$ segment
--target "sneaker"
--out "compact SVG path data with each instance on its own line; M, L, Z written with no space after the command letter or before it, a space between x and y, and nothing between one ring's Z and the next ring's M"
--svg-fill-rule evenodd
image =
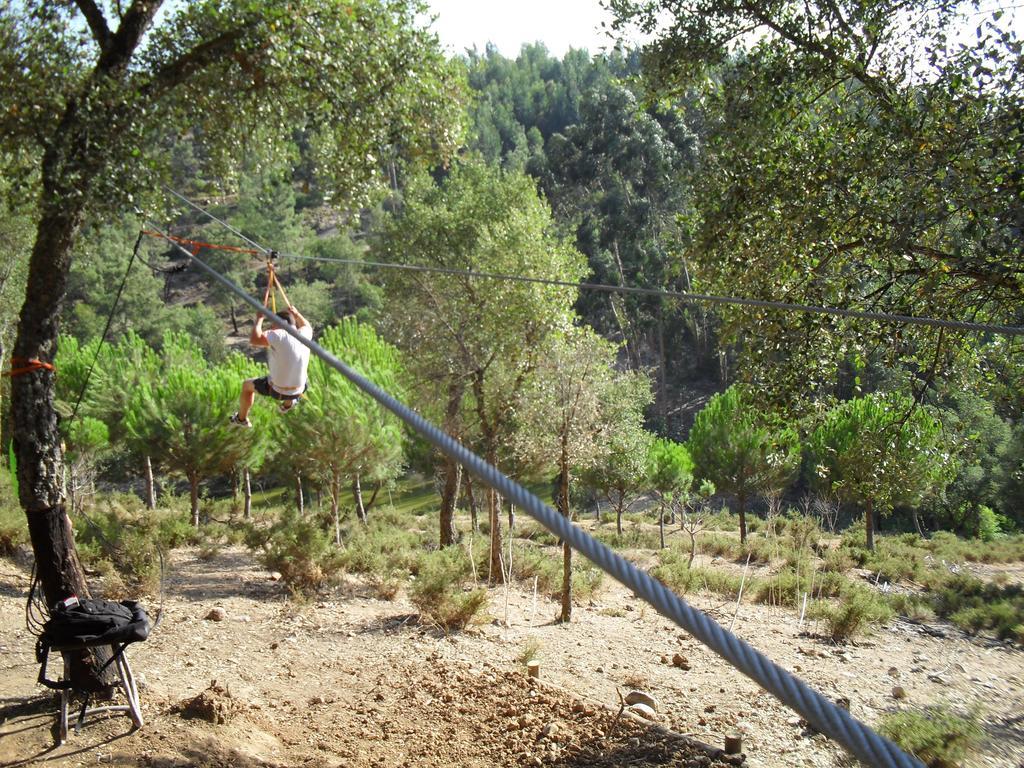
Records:
M294 407L297 402L297 399L282 400L279 405L279 412L283 414L288 412Z
M247 418L243 420L244 419L239 418L239 414L237 412L230 417L230 422L235 425L247 428L252 428L252 424Z

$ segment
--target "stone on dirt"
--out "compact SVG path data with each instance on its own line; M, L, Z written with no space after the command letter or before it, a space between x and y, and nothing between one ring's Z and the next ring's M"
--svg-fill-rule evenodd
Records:
M637 702L628 707L628 711L629 711L647 720L656 721L658 718L657 712L652 708L646 704Z
M626 695L624 700L627 705L643 704L650 708L655 712L659 712L660 708L658 700L651 695L645 692L637 690L633 690Z

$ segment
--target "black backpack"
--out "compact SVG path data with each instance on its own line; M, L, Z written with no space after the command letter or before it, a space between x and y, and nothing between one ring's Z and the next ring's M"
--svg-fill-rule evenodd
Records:
M51 688L64 690L73 686L70 680L53 681L46 678L47 659L50 650L69 651L104 645L112 646L113 653L100 670L101 672L118 658L128 644L147 639L150 629L150 622L146 611L135 601L116 602L102 599L80 599L72 597L57 604L46 622L36 644L36 657L41 666L38 681Z

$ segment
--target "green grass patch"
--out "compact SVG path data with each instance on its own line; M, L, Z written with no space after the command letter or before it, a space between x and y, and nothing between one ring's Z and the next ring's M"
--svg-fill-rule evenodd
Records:
M906 710L883 717L878 726L879 732L922 761L931 768L955 768L979 743L984 735L976 712L965 715L956 714L943 704L919 709Z
M956 625L970 632L990 631L1002 639L1024 640L1024 588L1018 585L1002 585L984 582L968 574L960 573L950 577L930 595L933 609L938 616L946 618Z

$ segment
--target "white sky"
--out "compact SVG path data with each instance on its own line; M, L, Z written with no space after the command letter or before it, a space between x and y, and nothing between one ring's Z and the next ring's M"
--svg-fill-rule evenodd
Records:
M612 39L606 34L610 29L611 14L601 7L599 0L428 0L432 14L438 16L432 27L451 54L460 55L474 46L482 53L488 41L495 44L504 57L515 59L524 43L543 42L553 56L561 59L569 48L586 48L592 55L612 48ZM965 41L973 38L974 28L983 16L1000 7L1006 10L1010 26L1020 38L1024 38L1024 7L1016 0L981 0L981 12L968 13L963 22ZM600 28L604 21L610 28Z
M602 21L610 24L611 14L602 8L597 0L428 0L432 13L438 17L432 28L451 53L459 55L475 45L482 54L488 41L493 43L504 57L515 59L524 43L543 42L553 56L561 58L569 48L585 48L593 54L612 47L612 40L604 35L600 27Z

